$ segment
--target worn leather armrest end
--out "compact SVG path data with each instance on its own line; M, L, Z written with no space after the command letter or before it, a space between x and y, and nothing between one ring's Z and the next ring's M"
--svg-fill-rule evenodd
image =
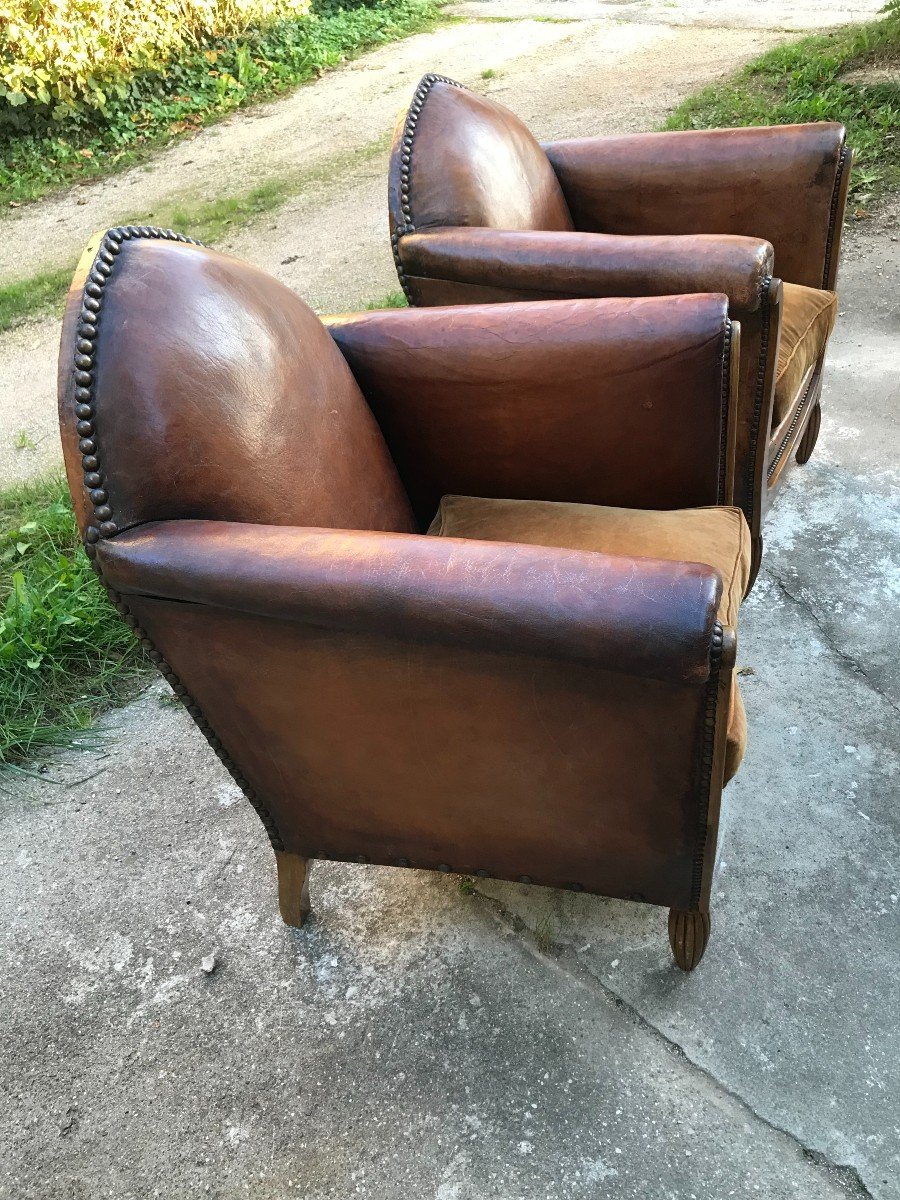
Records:
M408 234L400 240L398 251L406 271L413 276L533 293L539 296L596 297L660 296L693 293L725 293L733 309L750 313L760 306L765 283L774 270L774 251L764 239L727 234L702 234L631 236L604 233L517 231L466 227Z
M523 545L409 535L185 520L147 524L98 543L97 560L106 583L117 592L211 606L283 621L390 637L400 642L441 643L483 652L567 659L603 669L687 684L706 680L722 580L712 568L696 563L661 562Z

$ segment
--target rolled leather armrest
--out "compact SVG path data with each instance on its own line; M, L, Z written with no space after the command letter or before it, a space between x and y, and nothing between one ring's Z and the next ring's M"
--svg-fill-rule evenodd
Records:
M833 287L838 239L851 156L841 124L823 122L797 125L652 133L554 142L543 146L561 183L576 228L624 235L689 234L751 234L774 245L776 271L780 278L817 288Z
M683 236L623 236L600 233L517 231L469 227L457 227L407 235L400 240L399 251L405 271L412 276L532 292L537 296L598 297L656 296L712 292L726 294L732 307L751 313L759 307L763 283L773 272L773 249L762 239L734 235L694 234Z
M97 560L106 583L118 593L198 604L331 629L384 635L413 643L439 642L481 651L572 660L604 669L680 683L706 680L722 580L711 567L694 563L664 562L521 545L372 532L310 529L188 520L147 524L99 542Z

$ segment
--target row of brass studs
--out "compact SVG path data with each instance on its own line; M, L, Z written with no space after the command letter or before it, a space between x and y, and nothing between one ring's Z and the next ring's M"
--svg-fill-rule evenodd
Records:
M700 772L699 791L700 808L698 838L692 873L692 909L698 907L702 890L704 859L708 834L708 817L715 747L716 724L719 680L723 648L723 626L716 620L713 630L710 657L710 672L705 701L703 747Z
M824 259L822 288L826 289L828 285L827 281L830 273L838 203L840 194L843 174L852 157L852 152L847 146L842 146L837 166L830 208L828 233Z
M755 468L757 453L757 444L764 397L764 388L770 338L771 314L769 303L769 295L772 283L772 276L766 276L761 282L759 291L760 297L760 307L763 313L760 347L760 354L750 431L750 462L748 472L750 488L744 511L748 524L753 525L753 492L755 488Z
M727 470L728 446L728 429L731 392L730 385L732 368L731 357L733 345L733 322L726 316L725 323L723 357L721 408L720 460L718 486L718 503L725 503L726 499L725 493Z
M85 535L85 549L112 603L177 696L181 699L188 713L259 816L274 848L283 851L284 846L273 819L229 756L199 707L130 611L122 596L105 583L96 560L96 544L100 539L112 536L117 531L101 466L95 422L94 386L96 341L102 306L103 290L124 241L140 238L151 238L196 245L202 243L171 231L150 227L129 226L112 229L104 237L85 286L76 342L75 369L75 407L85 486L94 505L94 524L88 526Z
M90 558L95 557L97 541L116 533L117 529L101 464L95 426L94 385L96 344L104 291L123 242L137 238L153 238L187 242L194 241L172 231L147 227L127 226L109 230L103 239L85 284L76 340L74 366L76 431L78 435L84 475L84 484L93 506L94 519L85 532L86 550Z
M399 280L408 300L413 303L399 253L399 240L402 235L413 232L415 228L412 219L410 192L410 178L412 153L417 123L428 95L434 84L440 82L458 88L463 88L458 82L440 74L430 73L424 76L416 90L408 112L401 140L400 193L401 212L404 223L402 227L394 230L391 237L392 249Z

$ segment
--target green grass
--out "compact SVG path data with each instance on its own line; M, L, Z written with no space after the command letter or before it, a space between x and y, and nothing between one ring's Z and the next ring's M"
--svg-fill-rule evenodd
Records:
M212 246L231 233L268 212L274 211L311 184L327 184L358 164L385 152L390 144L390 136L382 136L356 149L333 156L325 163L309 169L273 178L244 192L222 196L211 202L193 202L186 200L150 211L124 213L117 224L153 225L170 228ZM74 262L61 270L42 273L0 287L0 333L27 319L42 315L61 305L72 277L75 266Z
M264 29L249 29L242 37L201 44L164 68L133 75L123 97L111 97L103 114L90 120L74 114L52 122L43 112L22 113L22 129L0 125L0 210L25 203L76 182L102 176L142 161L156 149L248 104L276 96L373 47L431 27L439 17L441 0L391 0L341 7L330 0L318 0L313 17L278 22Z
M404 294L402 291L394 291L389 293L380 300L371 302L365 305L365 310L370 311L389 309L398 309L408 307L408 303Z
M900 67L900 12L895 11L879 20L806 38L770 50L721 83L714 84L678 105L666 122L665 129L687 129L745 125L799 123L811 121L839 121L846 125L849 143L857 153L851 188L859 205L900 186L900 82L895 74ZM845 77L852 72L887 68L896 77L875 82L850 81Z
M49 746L68 744L89 728L96 713L111 703L134 693L136 682L149 667L136 641L107 598L82 550L65 481L53 479L0 491L0 768L17 765Z
M62 269L41 273L22 280L0 286L0 333L28 316L37 315L50 309L61 301L68 287L74 269L74 265Z

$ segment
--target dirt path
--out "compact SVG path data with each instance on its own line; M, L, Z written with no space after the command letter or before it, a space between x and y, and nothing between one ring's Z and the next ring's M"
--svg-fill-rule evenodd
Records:
M153 214L185 199L200 200L241 192L268 179L296 177L298 194L280 210L239 231L224 246L275 273L321 310L351 309L397 288L386 236L384 143L421 73L434 68L480 88L513 108L543 138L652 129L677 100L783 38L788 17L776 18L773 3L737 6L726 0L693 0L689 3L586 4L579 0L529 0L528 18L522 0L493 0L462 7L502 15L515 2L517 20L465 20L378 50L275 103L251 109L166 150L150 164L14 212L0 222L0 281L71 263L93 230L125 219L154 220ZM0 389L0 485L47 471L59 461L54 403L57 319L31 321L0 338L7 367ZM816 9L818 25L848 18L849 8ZM857 18L875 11L878 0L853 5ZM810 23L809 7L794 20L794 28ZM488 83L480 78L486 68L497 73Z

